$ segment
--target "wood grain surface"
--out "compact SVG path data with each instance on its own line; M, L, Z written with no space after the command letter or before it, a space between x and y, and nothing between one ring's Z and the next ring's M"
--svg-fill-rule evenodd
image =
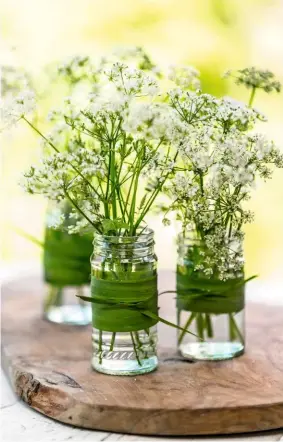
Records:
M188 362L181 359L175 351L175 331L161 324L159 332L160 352L160 367L155 373L134 377L115 377L96 373L90 369L91 343L91 327L78 328L55 325L41 319L42 286L40 281L27 279L5 285L2 290L2 331L3 363L18 396L36 410L56 420L83 428L136 434L177 435L221 434L259 431L283 427L283 307L249 304L247 308L247 351L245 355L231 361L215 362ZM174 299L170 294L161 297L160 315L170 320L175 320ZM174 285L174 273L161 273L160 289L172 289Z

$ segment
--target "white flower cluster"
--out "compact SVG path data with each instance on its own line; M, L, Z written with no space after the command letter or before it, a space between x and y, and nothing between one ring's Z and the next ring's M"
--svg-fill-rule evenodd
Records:
M281 86L280 82L276 79L274 74L268 70L257 69L256 67L251 67L249 68L245 68L240 70L234 71L229 70L224 73L224 78L230 77L230 76L235 78L235 82L239 85L243 85L249 89L262 89L266 92L269 93L273 91L280 92L281 90Z
M244 260L243 255L242 244L244 236L242 232L234 232L232 236L228 239L227 236L221 227L217 227L212 234L207 234L202 244L200 244L201 263L195 265L195 270L199 270L209 277L214 275L216 269L217 269L217 273L220 280L234 279L236 277L243 277Z
M142 47L133 47L127 48L121 47L116 49L111 57L112 63L121 61L125 62L128 66L132 66L137 68L141 70L150 72L158 77L162 77L162 73L158 66L155 64L151 58L145 51Z
M244 209L243 204L248 198L258 176L264 179L270 178L274 167L283 167L283 155L277 147L263 135L252 132L257 121L265 121L264 117L257 111L227 97L218 99L207 94L175 89L169 95L171 106L174 111L174 130L171 134L171 142L175 144L179 153L179 164L178 171L165 189L173 201L165 213L165 223L167 223L166 215L171 209L177 213L177 219L182 221L184 231L192 230L208 251L204 259L197 263L195 270L201 270L208 276L216 273L220 279L232 278L241 271L243 260L241 249L230 246L239 243L243 240L242 225L253 220L253 213Z
M2 97L6 97L10 95L15 94L24 89L29 87L30 79L26 72L20 68L8 65L1 65L1 93Z
M174 162L167 131L171 121L170 115L173 111L168 104L159 99L159 89L156 78L141 70L117 62L100 74L95 93L90 87L90 93L86 95L84 100L78 101L76 95L66 98L62 109L52 111L49 115L49 120L53 125L52 130L43 140L46 155L38 168L33 167L25 175L25 189L31 193L42 193L49 199L59 202L63 200L68 200L85 219L72 217L73 223L69 228L73 233L85 228L87 222L101 232L107 226L130 226L133 230L140 224L169 175L173 173ZM144 182L145 193L138 203L137 192L141 178ZM103 223L104 218L114 222Z
M209 251L205 263L198 263L208 276L217 272L219 277L225 279L240 271L242 263L242 255L238 248L231 248L229 244L242 242L242 226L253 219L253 214L244 207L257 178L270 179L274 167L283 167L283 156L273 142L253 131L257 122L266 120L264 116L256 110L228 97L217 98L200 90L199 71L190 67L171 67L168 79L175 83L173 89L165 94L162 80L155 65L143 50L139 48L120 57L121 61L101 60L95 68L87 57L76 57L59 68L59 72L70 80L72 85L87 81L87 89L82 95L75 92L66 98L61 109L56 109L49 114L49 120L53 130L45 136L26 117L34 106L34 96L29 91L16 97L6 111L14 121L23 119L42 136L45 155L39 167L32 167L25 175L25 189L31 193L42 193L48 198L58 202L65 200L72 204L77 215L71 214L74 223L68 227L73 232L84 230L88 224L101 233L112 232L134 235L160 193L164 190L173 199L164 216L164 224L170 223L166 215L171 210L175 211L185 230L193 230ZM257 87L264 87L275 79L266 73L249 72L241 72L242 77L248 74L267 84L258 83Z
M63 77L68 83L75 84L91 77L93 71L93 67L91 62L88 56L75 56L69 58L63 62L58 66L58 74Z
M113 64L111 68L105 70L105 74L110 82L114 84L117 90L128 95L146 95L154 96L159 94L159 88L157 82L154 77L148 75L143 71L138 69L132 68L128 68L125 64L117 62L118 63Z
M15 97L11 96L7 97L7 99L3 101L1 108L1 118L2 126L7 127L13 125L25 116L28 115L34 111L36 106L35 95L33 91L28 89L16 95Z
M149 140L166 139L168 136L169 129L173 118L171 110L168 106L163 103L155 103L137 102L136 101L129 103L123 114L123 126L124 130L132 134L135 139L144 138Z
M195 67L187 66L170 66L169 70L168 75L169 80L173 81L176 85L183 89L187 89L196 90L200 88L200 81L199 77L200 75L199 71L194 68Z

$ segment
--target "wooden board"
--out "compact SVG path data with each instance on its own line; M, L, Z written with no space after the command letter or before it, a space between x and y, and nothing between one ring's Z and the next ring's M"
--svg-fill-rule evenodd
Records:
M23 280L2 287L2 329L3 363L17 394L34 409L58 421L85 428L135 434L178 435L221 434L259 431L283 427L283 308L251 304L247 307L248 345L246 355L233 360L220 362L198 362L192 363L181 360L175 351L175 331L160 324L160 367L155 373L134 377L113 377L93 372L90 367L91 346L90 327L80 328L54 325L41 319L42 286L39 280ZM161 301L160 314L170 320L175 320L173 295L163 295ZM166 272L160 276L160 289L174 288L174 274Z

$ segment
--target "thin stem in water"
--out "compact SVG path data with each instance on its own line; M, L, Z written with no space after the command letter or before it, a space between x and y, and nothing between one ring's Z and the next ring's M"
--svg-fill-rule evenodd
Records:
M178 345L180 345L181 344L184 337L186 333L186 329L187 331L189 327L195 318L196 317L196 313L191 313L184 327L183 326L183 330L180 335L178 339Z
M113 351L115 342L116 332L113 332L112 335L110 345L109 351Z
M137 349L135 342L134 337L132 332L130 332L131 339L132 341L133 347L135 354L138 364L139 365L141 366L142 365L140 360L139 357Z

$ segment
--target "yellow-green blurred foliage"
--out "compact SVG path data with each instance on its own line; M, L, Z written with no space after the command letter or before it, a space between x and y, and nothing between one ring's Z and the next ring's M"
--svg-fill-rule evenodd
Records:
M23 67L31 71L36 79L38 88L44 90L43 66L70 55L87 54L98 56L109 52L116 46L142 45L159 64L189 63L201 70L204 90L217 95L232 95L236 98L246 100L248 92L219 77L228 68L240 68L254 65L274 71L279 78L283 81L283 1L277 0L76 0L1 0L2 62ZM3 217L3 256L5 261L14 261L39 259L40 251L33 245L13 232L10 226L17 226L39 238L42 236L45 203L41 197L26 196L18 186L21 171L39 158L40 152L37 140L27 127L22 126L3 137L3 170L4 188L1 209ZM247 275L258 273L263 277L281 277L283 262L283 170L277 170L272 181L259 183L250 204L256 215L256 222L246 228L247 235L245 245L247 264ZM256 100L256 106L269 116L269 123L261 128L279 143L283 144L281 134L283 119L283 95L266 95L260 92ZM160 228L160 220L153 219L157 232L157 249L162 267L174 266L173 228ZM44 108L61 100L60 92L54 87L45 90Z

